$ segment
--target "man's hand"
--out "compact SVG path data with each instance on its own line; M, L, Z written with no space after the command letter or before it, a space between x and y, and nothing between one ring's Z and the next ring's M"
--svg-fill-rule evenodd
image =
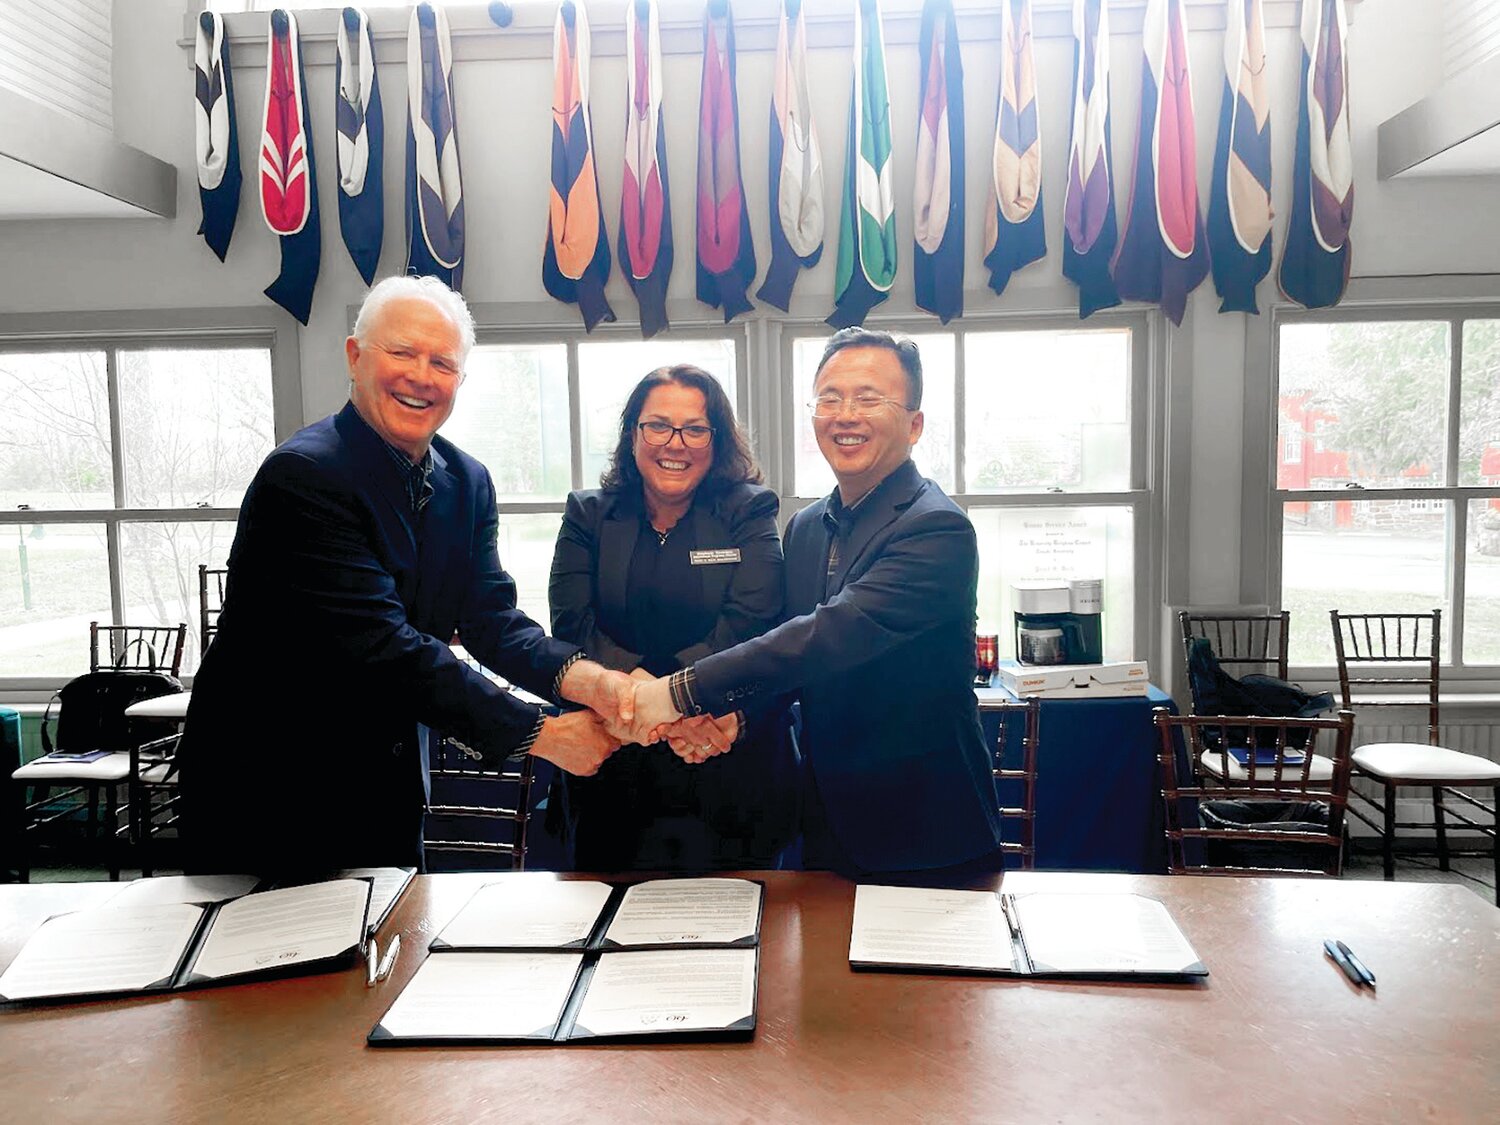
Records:
M713 756L728 752L739 734L738 715L731 713L720 718L705 715L691 718L684 718L671 725L666 732L666 738L674 753L690 764L698 764Z
M620 745L620 740L610 734L601 718L591 711L579 711L546 718L531 751L533 755L551 762L567 772L579 776L593 776L600 766Z
M635 720L630 740L645 745L661 740L667 726L683 718L672 703L667 677L635 682L634 716Z
M599 715L612 735L622 741L632 741L634 730L634 689L638 681L626 674L608 669L593 661L585 659L575 662L569 669L560 686L562 697L591 709Z

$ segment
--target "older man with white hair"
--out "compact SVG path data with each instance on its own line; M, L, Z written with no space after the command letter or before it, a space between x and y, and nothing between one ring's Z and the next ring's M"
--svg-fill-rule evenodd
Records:
M184 862L193 871L238 871L293 876L352 866L421 864L422 819L429 789L428 735L431 728L456 738L475 758L491 764L533 753L572 773L589 776L614 749L632 708L630 679L584 658L578 647L555 640L516 607L516 586L498 559L496 491L486 469L436 433L452 411L475 331L464 299L433 278L395 277L370 290L345 347L351 384L348 405L298 432L267 457L246 493L231 554L220 628L198 671L180 752ZM593 708L550 717L499 688L455 657L448 643L456 635L480 664L540 695Z

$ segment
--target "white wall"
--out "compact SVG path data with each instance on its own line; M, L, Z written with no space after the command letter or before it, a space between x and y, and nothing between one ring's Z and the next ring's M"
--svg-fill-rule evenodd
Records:
M278 247L259 217L253 172L264 78L258 65L236 69L241 148L247 177L229 262L220 265L195 234L199 212L193 159L190 52L182 47L184 0L135 0L114 5L116 127L119 138L180 167L177 219L0 223L0 312L257 305L279 266ZM1430 91L1442 78L1442 29L1428 0L1366 0L1354 5L1350 51L1357 171L1354 274L1500 273L1500 178L1377 182L1375 132L1378 123ZM551 63L543 58L460 62L456 77L469 228L466 293L475 302L545 302L539 264L546 210ZM1195 295L1182 331L1189 334L1190 370L1175 372L1192 388L1191 505L1169 518L1188 521L1191 549L1186 595L1194 604L1233 603L1240 590L1241 402L1245 379L1267 378L1267 372L1244 370L1245 316L1220 316L1210 284ZM1071 40L1048 36L1037 43L1050 256L1017 276L1004 299L982 290L981 239L985 167L995 106L997 51L985 41L964 44L969 167L968 271L971 314L1073 301L1061 278L1061 205L1071 67ZM305 416L310 419L337 408L345 394L340 342L363 289L338 236L333 159L332 66L309 70L324 236L324 258L311 324L301 337ZM666 110L678 261L670 293L691 301L699 60L692 54L668 54ZM739 81L746 186L762 270L768 261L765 171L766 122L772 61L769 51L741 51ZM831 225L836 222L850 67L846 48L811 51L813 94L826 164ZM609 229L616 236L623 125L623 59L604 56L593 65L594 117ZM1277 244L1289 203L1299 50L1295 29L1284 25L1269 36L1275 90ZM898 210L903 252L910 246L911 155L919 65L915 45L890 49ZM382 274L402 266L400 155L404 144L403 66L393 61L380 69L387 114L387 228ZM1192 33L1201 181L1205 199L1222 82L1219 31ZM1113 49L1114 145L1121 184L1128 183L1140 74L1138 37L1117 32ZM823 316L831 305L835 256L831 242L819 267L798 281L798 295ZM617 268L608 293L622 320L634 320L635 305ZM904 261L893 299L882 310L911 312L910 268ZM595 34L619 20L620 3L592 5ZM739 0L741 26L774 10L770 0ZM844 0L807 0L810 14L838 11ZM1291 4L1267 0L1273 19L1290 24ZM886 0L886 12L915 11L918 0ZM576 313L556 307L558 320L576 324ZM1269 282L1260 291L1263 306L1276 298ZM701 323L717 323L714 312L701 308ZM1054 2L1038 0L1039 20ZM1211 14L1194 2L1195 21Z

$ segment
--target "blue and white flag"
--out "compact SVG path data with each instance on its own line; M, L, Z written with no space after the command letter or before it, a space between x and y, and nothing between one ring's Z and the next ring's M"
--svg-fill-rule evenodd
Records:
M1080 318L1122 303L1110 270L1118 239L1111 139L1108 8L1104 0L1074 0L1073 15L1074 53L1074 90L1064 211L1063 274L1078 286Z
M963 313L965 230L963 73L957 32L951 0L926 0L923 9L919 50L921 73L914 198L914 285L916 306L937 315L944 324Z
M1188 296L1209 273L1209 256L1198 192L1195 129L1184 0L1147 0L1142 28L1143 62L1142 89L1134 172L1124 231L1113 265L1114 280L1122 297L1159 304L1173 324L1181 324Z
M770 118L769 150L771 263L756 297L786 312L799 271L816 265L822 254L825 227L823 166L813 118L807 72L805 23L801 0L781 0Z
M222 15L216 11L205 11L199 16L195 47L195 99L196 155L202 217L198 231L221 262L225 259L236 223L242 180L230 62Z
M990 272L989 287L998 295L1004 291L1013 272L1046 255L1041 166L1041 143L1030 0L1001 0L1000 83L990 174L989 201L986 212L984 262Z
M338 28L335 87L340 226L343 240L358 271L367 285L373 284L383 240L383 112L368 18L360 8L344 7Z
M405 221L407 244L406 274L435 276L456 290L461 290L465 247L465 220L454 99L452 89L452 54L448 23L443 11L426 2L414 6L409 24L407 50L408 108Z
M1279 285L1286 297L1308 308L1329 307L1341 301L1349 280L1352 248L1350 233L1354 203L1354 191L1346 45L1347 23L1344 0L1304 0L1301 27L1303 49L1301 95L1294 170L1293 206L1280 265Z
M1270 269L1273 209L1271 199L1272 174L1271 159L1270 91L1266 73L1265 35L1262 0L1228 0L1224 56L1225 80L1212 178L1207 228L1215 287L1221 299L1220 312L1259 313L1254 290Z
M893 149L883 35L878 0L858 0L854 20L854 63L836 277L836 307L825 322L836 328L860 325L871 308L887 299L896 275L898 259L893 186Z
M276 8L270 15L265 106L259 160L261 207L267 226L280 237L281 272L264 293L306 326L320 266L321 234L313 149L297 23L292 13Z

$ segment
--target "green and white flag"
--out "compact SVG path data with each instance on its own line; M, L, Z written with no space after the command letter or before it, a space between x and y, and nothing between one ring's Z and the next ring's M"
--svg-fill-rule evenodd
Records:
M854 67L836 281L836 307L826 323L838 328L861 324L871 308L885 300L894 281L897 267L897 242L894 207L892 141L885 57L878 0L858 0L854 25Z

